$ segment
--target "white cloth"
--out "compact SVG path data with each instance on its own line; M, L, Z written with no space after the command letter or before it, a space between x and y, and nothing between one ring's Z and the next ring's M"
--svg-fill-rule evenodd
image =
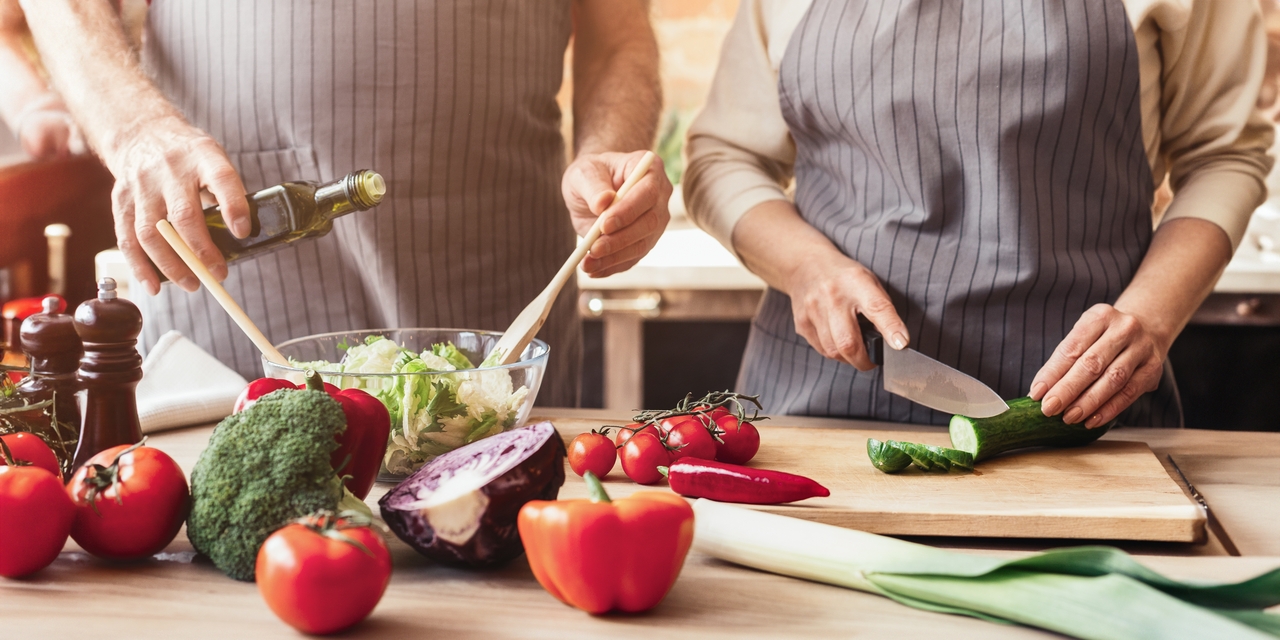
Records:
M231 413L235 400L247 383L245 379L175 330L164 334L149 351L143 363L144 375L136 390L136 395L141 429L144 434L174 428L217 422Z

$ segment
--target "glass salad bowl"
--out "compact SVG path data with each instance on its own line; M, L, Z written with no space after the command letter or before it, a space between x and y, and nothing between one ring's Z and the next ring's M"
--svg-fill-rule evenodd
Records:
M525 425L545 373L550 346L538 339L533 340L516 363L503 366L483 366L483 361L502 336L499 332L461 329L402 328L326 333L299 338L276 345L291 364L287 367L262 360L266 376L302 383L306 369L316 370L324 380L341 388L360 388L381 399L391 415L391 435L379 480L397 481L437 456L490 435Z

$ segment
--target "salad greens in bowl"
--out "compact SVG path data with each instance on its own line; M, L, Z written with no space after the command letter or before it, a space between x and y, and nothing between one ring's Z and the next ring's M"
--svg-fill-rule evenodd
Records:
M284 366L262 360L266 376L302 382L305 370L315 370L327 382L342 388L360 388L382 400L391 415L391 436L382 462L388 480L407 476L437 456L489 436L524 425L545 373L549 349L545 342L534 339L515 364L493 367L485 360L498 360L491 352L501 337L499 332L458 329L402 328L318 334L288 341L276 346L291 364Z

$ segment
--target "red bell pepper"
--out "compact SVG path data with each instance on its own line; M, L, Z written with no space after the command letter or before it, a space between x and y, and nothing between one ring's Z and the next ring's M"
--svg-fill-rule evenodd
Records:
M390 415L384 404L375 397L360 389L340 389L334 385L322 382L318 374L312 373L305 383L296 385L285 379L263 378L249 383L237 399L232 412L237 413L250 407L262 396L281 389L300 389L323 390L340 404L346 418L347 428L339 438L339 448L331 455L331 464L345 479L345 486L358 498L365 499L376 480L390 435Z
M593 614L601 614L609 611L640 612L653 608L664 598L680 573L694 534L694 514L687 501L670 493L640 492L615 502L610 500L602 485L591 471L584 475L592 499L560 501L532 501L523 506L518 516L518 529L533 573L544 589L565 603Z
M29 316L43 312L43 299L51 297L56 298L58 303L55 309L56 314L66 311L67 305L66 299L57 294L49 294L44 296L15 299L5 303L0 308L0 315L9 320L24 320Z
M792 502L813 497L825 497L830 495L830 491L820 484L806 477L778 471L752 468L738 465L702 459L684 458L672 464L665 470L671 489L680 496L708 498L715 501L754 504L778 504Z

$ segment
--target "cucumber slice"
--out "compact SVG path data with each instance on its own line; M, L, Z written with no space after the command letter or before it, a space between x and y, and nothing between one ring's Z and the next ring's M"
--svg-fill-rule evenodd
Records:
M868 455L873 465L879 470L886 473L896 473L901 471L911 464L911 457L899 449L870 437L867 443Z
M874 467L886 473L895 473L904 469L910 464L914 464L923 471L946 473L953 468L971 470L973 465L972 456L966 452L937 446L891 440L884 442L868 438L868 455Z
M969 452L956 449L941 447L930 445L925 445L931 452L948 460L952 467L959 467L968 470L973 470L974 458Z
M949 427L950 437L954 448L972 454L974 462L981 461L1009 451L1031 447L1064 447L1085 445L1098 439L1115 425L1115 421L1093 429L1086 428L1083 422L1071 425L1066 424L1059 415L1047 417L1042 414L1040 402L1025 396L1008 402L1009 410L996 416L978 419L957 415L951 419Z
M911 457L913 464L925 471L933 471L946 472L950 470L950 461L944 457L936 454L928 449L926 445L914 443L889 440L888 444L897 447Z

